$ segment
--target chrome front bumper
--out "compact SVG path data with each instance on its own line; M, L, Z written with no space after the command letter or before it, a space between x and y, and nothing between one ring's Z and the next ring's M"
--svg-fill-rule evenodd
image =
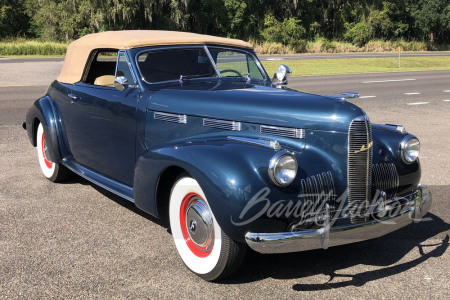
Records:
M245 237L246 243L254 250L261 253L284 253L304 251L316 249L327 249L328 247L352 243L376 238L387 234L408 225L413 222L420 222L422 218L428 211L432 202L432 196L431 192L420 186L419 186L409 201L400 212L388 217L359 224L353 224L342 226L331 227L328 217L322 228L290 232L272 233L256 233L248 232Z

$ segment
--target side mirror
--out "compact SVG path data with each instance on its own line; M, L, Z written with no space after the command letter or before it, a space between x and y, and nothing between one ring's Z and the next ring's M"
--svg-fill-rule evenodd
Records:
M123 76L119 76L115 78L114 86L117 90L122 91L128 88L129 86L128 79Z
M274 75L272 81L274 85L278 88L281 88L283 84L284 85L287 85L288 83L288 79L290 75L292 73L291 69L287 66L283 64L281 64L278 68L276 73Z

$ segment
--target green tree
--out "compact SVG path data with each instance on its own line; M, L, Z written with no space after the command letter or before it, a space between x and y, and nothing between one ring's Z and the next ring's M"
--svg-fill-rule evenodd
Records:
M450 0L420 0L418 3L418 8L415 15L415 25L420 31L423 38L431 42L449 42L450 38Z
M28 16L24 12L24 0L0 0L0 38L9 37L14 37L27 35L26 34L29 28L29 20Z
M370 39L398 39L428 41L438 43L448 43L450 38L450 11L449 0L266 0L0 0L0 37L23 35L38 36L46 40L72 40L88 33L109 30L134 29L150 29L181 30L236 38L278 42L299 49L306 39L347 40L360 45L364 44Z

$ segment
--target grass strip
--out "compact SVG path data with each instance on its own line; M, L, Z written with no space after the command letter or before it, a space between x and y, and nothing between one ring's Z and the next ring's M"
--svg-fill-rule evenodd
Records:
M450 69L450 57L405 57L401 59L400 69L398 62L398 58L362 58L340 59L297 60L275 61L263 61L262 64L270 76L274 74L280 64L284 64L290 67L293 73L292 76L303 76L326 75L364 73L389 72L421 71L432 70L443 70Z
M67 44L63 43L52 42L26 41L19 40L15 41L0 42L0 56L56 56L65 55L67 48Z

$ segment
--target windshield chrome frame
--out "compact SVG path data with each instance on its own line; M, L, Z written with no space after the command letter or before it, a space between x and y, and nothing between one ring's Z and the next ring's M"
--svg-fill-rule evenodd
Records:
M213 66L216 73L216 77L208 77L194 78L194 80L209 78L209 79L224 78L220 73L220 72L212 57L208 47L217 48L233 51L242 52L252 57L256 64L264 79L253 78L256 80L267 81L267 75L258 58L252 53L244 49L238 48L226 47L219 45L205 45L189 45L169 46L153 47L149 49L144 49L140 51L135 54L135 60L136 68L142 81L147 84L152 85L157 85L170 83L179 82L179 79L175 79L163 81L151 82L147 81L144 77L139 65L139 56L144 53L155 51L167 50L172 49L198 49L203 48L207 55L210 62Z

